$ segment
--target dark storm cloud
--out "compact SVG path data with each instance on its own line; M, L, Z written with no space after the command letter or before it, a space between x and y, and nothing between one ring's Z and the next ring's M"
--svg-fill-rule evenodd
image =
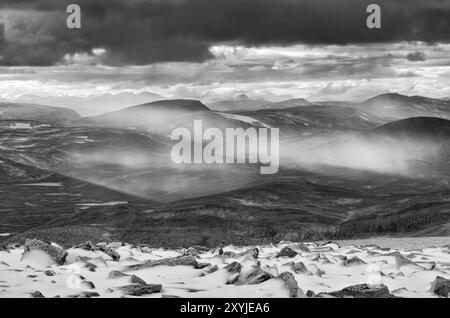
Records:
M426 59L426 57L424 53L419 51L415 51L410 53L406 55L407 60L414 62L419 61L425 61Z
M0 9L10 9L6 15L6 40L3 44L0 36L0 65L51 65L57 63L66 53L89 52L94 48L105 48L107 53L102 58L103 63L112 65L143 64L166 61L202 61L210 57L209 46L224 43L261 46L266 45L288 45L297 43L318 44L340 44L403 41L450 42L450 4L444 0L377 0L200 0L18 0L1 0ZM67 4L76 2L82 7L82 30L68 30L65 26L65 9ZM366 27L366 6L374 1L382 7L382 30L371 30Z

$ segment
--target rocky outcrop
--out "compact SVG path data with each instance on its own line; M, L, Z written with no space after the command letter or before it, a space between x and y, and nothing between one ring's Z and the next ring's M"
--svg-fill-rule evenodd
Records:
M233 262L233 263L227 265L225 268L229 273L240 273L242 269L242 265L241 264L237 262Z
M131 285L120 287L119 289L123 291L125 295L136 296L148 295L150 294L157 293L161 292L162 286L161 284L151 284L139 285L133 284L135 285Z
M303 262L290 262L285 264L284 265L284 266L288 266L297 274L307 273L309 271Z
M83 249L89 251L100 251L106 254L111 257L113 261L119 261L120 259L120 255L115 251L113 247L110 246L96 245L89 241L88 241L84 243L73 247Z
M113 279L125 277L130 276L120 271L111 271L108 275L108 279Z
M196 259L191 255L184 255L182 256L178 256L178 257L162 259L160 260L148 261L141 264L131 265L126 267L127 270L138 270L152 267L157 266L193 266L194 268L198 268L198 263Z
M299 292L300 290L297 282L293 274L288 272L282 272L277 278L283 281L289 292L289 297L293 298L297 298L299 296Z
M438 275L432 285L431 290L436 295L448 298L450 291L450 280L439 276Z
M95 289L95 286L93 282L84 280L84 281L81 282L81 287L84 289Z
M100 246L99 245L98 250L99 250L104 253L111 257L113 261L118 261L120 260L120 256L112 247Z
M49 243L44 242L39 240L29 240L25 243L24 248L24 254L31 251L36 250L38 250L44 252L50 256L55 263L59 265L63 265L65 262L66 258L68 254L66 251Z
M38 291L34 291L31 295L31 298L46 298L42 293Z
M322 293L318 295L327 297L327 295L340 298L390 298L395 297L389 293L389 289L384 285L373 286L366 284L356 285L347 287L339 291L332 292L328 293Z
M290 248L288 247L284 247L277 255L277 257L287 257L292 258L299 254L298 253Z
M141 278L135 275L132 275L129 280L131 284L146 285L147 283Z
M240 283L245 284L251 284L249 285L259 284L271 279L275 277L269 273L268 273L263 270L259 269L256 269L251 272Z
M346 266L363 265L367 263L365 262L356 256L353 257L348 259L345 259L342 264L344 265L342 266Z

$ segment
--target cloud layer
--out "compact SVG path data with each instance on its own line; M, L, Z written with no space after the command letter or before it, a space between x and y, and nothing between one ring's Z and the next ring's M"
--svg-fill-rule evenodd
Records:
M83 54L92 55L93 50L100 48L106 50L97 60L105 65L144 65L159 62L200 62L212 58L210 47L217 45L269 46L273 45L288 46L300 43L322 45L357 43L355 44L405 41L450 42L450 2L443 0L377 0L382 9L382 27L379 31L366 28L366 6L374 1L362 0L93 0L76 0L82 9L82 30L70 30L65 27L65 7L74 0L2 0L0 5L0 51L0 65L13 66L25 65L48 66L63 62L66 55Z

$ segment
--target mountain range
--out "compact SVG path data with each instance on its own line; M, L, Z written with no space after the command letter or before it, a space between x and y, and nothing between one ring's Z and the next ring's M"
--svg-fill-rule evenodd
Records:
M197 100L171 100L151 102L91 117L83 117L68 109L27 104L0 103L0 211L0 232L2 241L19 241L29 236L71 244L87 240L116 240L145 243L157 246L171 246L200 244L213 246L223 240L237 244L265 243L283 240L305 240L364 237L374 235L450 235L450 159L449 128L450 106L448 101L417 96L408 97L396 94L384 94L359 103L311 103L303 99L267 104L250 102L246 95L224 103L206 105ZM222 165L174 165L169 155L174 142L170 138L170 131L177 127L191 128L195 119L202 119L206 127L228 128L233 127L280 127L280 173L272 176L261 176L257 166L248 164Z

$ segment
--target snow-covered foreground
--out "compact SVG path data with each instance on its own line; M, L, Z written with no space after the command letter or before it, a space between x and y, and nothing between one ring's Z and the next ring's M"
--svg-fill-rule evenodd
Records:
M225 246L210 250L200 247L176 250L167 250L117 243L92 245L88 243L65 251L53 244L49 250L35 248L36 244L29 247L17 247L0 250L0 297L123 297L219 297L223 298L246 297L320 297L362 295L377 297L383 296L416 297L439 297L435 292L448 297L448 280L450 276L450 246L403 249L394 249L372 245L340 245L336 243L285 243L277 245L243 247ZM357 288L340 293L332 293L354 285L361 285ZM441 277L439 288L432 286L437 277Z

